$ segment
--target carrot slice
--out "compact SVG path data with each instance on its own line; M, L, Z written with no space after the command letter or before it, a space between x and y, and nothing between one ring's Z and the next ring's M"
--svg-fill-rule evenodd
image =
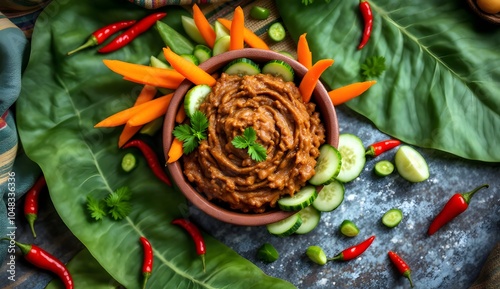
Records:
M168 69L160 68L137 64L129 63L118 60L103 60L103 63L112 71L123 76L127 80L147 85L174 89L178 87L181 82L186 78L178 72L172 69Z
M212 86L216 84L216 79L193 63L180 56L175 53L168 47L163 49L163 51L166 59L174 69L184 76L192 82L197 85L202 84L206 84Z
M305 66L309 70L312 66L312 54L309 48L309 46L306 37L306 33L303 33L299 38L297 45L297 58L298 62Z
M146 110L142 110L129 119L126 123L132 126L141 126L162 116L165 115L169 105L174 93L171 93L164 96L167 99L160 104L150 108Z
M194 4L193 7L193 17L195 24L204 40L210 48L213 48L216 39L216 35L214 30L205 16L201 10L197 5L198 4Z
M118 112L106 118L95 125L94 127L114 127L125 124L130 119L138 113L142 111L146 111L158 106L164 105L165 101L166 102L170 103L170 99L169 95L165 95L136 106L131 107Z
M243 9L239 6L237 6L234 11L233 20L231 24L230 31L230 50L236 50L243 49L244 47L244 14Z
M157 92L157 89L153 86L145 85L138 96L133 106L137 106L153 99ZM119 137L118 143L118 147L121 147L137 133L141 128L141 126L132 126L126 123Z
M347 85L330 91L328 93L334 105L339 105L348 101L360 95L370 88L370 87L376 83L375 79L370 81L358 82Z
M304 102L309 102L310 99L318 81L321 75L327 68L333 64L334 60L330 59L322 59L317 62L307 71L302 80L299 86L299 89L302 95Z
M178 123L182 123L185 119L186 118L186 114L185 111L184 106L180 106L177 112L175 117L175 121Z
M179 140L176 138L174 138L168 153L168 157L167 163L172 163L176 161L182 157L183 153L183 142Z
M244 41L249 47L254 48L268 50L270 49L268 45L266 44L264 40L259 37L251 30L245 27L244 29L243 38L244 36ZM225 28L230 30L231 29L232 21L227 19L221 18L220 18L216 21L219 21Z

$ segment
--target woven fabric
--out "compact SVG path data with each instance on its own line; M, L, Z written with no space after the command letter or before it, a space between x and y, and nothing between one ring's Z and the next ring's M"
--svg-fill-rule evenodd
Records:
M489 255L478 277L470 288L471 289L496 289L500 288L500 243L498 243Z

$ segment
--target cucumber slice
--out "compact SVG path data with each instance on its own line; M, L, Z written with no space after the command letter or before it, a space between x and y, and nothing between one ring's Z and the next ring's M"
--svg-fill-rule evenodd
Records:
M390 175L394 170L394 166L391 161L386 160L382 160L382 161L377 162L374 167L374 171L376 175L383 177Z
M338 149L341 155L342 159L342 165L339 173L336 178L341 182L346 183L351 181L358 177L361 173L363 169L366 162L365 153L365 149L363 144L361 140L355 135L345 133L347 134L339 134L339 142Z
M313 203L317 196L317 189L313 186L306 186L294 194L294 196L289 196L283 197L278 200L278 204L280 208L285 211L293 211L302 209L308 206Z
M123 171L128 172L132 171L137 165L137 160L134 154L130 153L126 153L122 158L121 167L123 170Z
M315 174L309 181L310 184L315 185L319 185L326 184L332 181L336 178L340 171L342 162L341 155L337 149L331 145L327 144L324 144L319 148L320 152L315 168Z
M284 51L281 51L277 52L292 59L296 59L290 52L286 51L282 50Z
M269 224L266 226L269 233L281 237L285 237L291 235L296 232L299 227L301 226L302 222L301 216L297 213L282 220L274 223Z
M271 263L275 261L279 258L279 254L278 252L272 244L268 243L264 243L258 250L257 253L257 258L266 263Z
M403 216L402 210L395 208L389 210L383 215L382 219L382 223L389 228L393 228L397 226L402 220Z
M302 222L301 226L297 229L296 234L306 234L310 232L315 228L316 228L320 221L321 213L321 212L316 209L312 206L308 206L299 211L300 217L301 215Z
M340 182L335 180L330 183L326 185L324 185L318 194L318 197L314 201L312 205L318 210L324 212L329 212L334 210L343 202L344 198L345 189L344 185Z
M200 44L199 44L195 46L193 53L194 56L198 59L199 63L202 63L212 57L212 51L208 46Z
M279 60L272 60L265 64L262 69L262 73L265 74L269 74L282 77L285 81L293 81L294 79L294 71L292 67L287 63L283 61Z
M221 37L215 41L213 49L213 56L215 56L223 53L229 51L230 45L230 36L228 35Z
M224 36L228 36L230 35L230 31L218 21L215 21L214 25L214 29L216 36L216 40L217 40Z
M184 101L184 107L187 115L190 116L194 114L199 108L211 91L211 87L205 84L201 84L193 87L187 92Z
M349 220L345 220L341 223L340 228L340 232L345 236L350 237L354 237L358 235L360 230L359 229L356 225L356 224Z
M200 65L198 64L200 63L197 57L192 54L181 54L180 56L183 58L196 65Z
M429 178L429 169L427 163L421 154L413 148L409 146L404 145L399 148L395 156L395 160L396 168L399 174L405 179L411 182L421 182Z
M306 254L309 258L310 260L319 265L324 265L326 264L328 260L325 253L321 247L315 245L313 246L309 246L306 250Z
M206 45L206 42L199 31L197 27L193 18L184 15L182 16L181 17L181 22L184 30L187 35L196 43Z
M150 56L150 66L157 68L172 69L174 69L166 63L154 56Z
M223 69L224 72L231 75L237 75L241 76L246 75L255 75L261 73L259 66L256 63L251 60L247 58L240 58L232 61Z
M162 117L158 117L158 118L146 124L140 129L139 133L148 135L153 136L162 128L164 120L164 119L163 115Z
M269 27L268 32L269 37L274 41L278 42L284 40L286 33L285 29L282 23L278 22L276 22Z

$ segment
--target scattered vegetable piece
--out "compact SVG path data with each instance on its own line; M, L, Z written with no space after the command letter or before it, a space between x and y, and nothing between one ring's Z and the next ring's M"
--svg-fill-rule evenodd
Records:
M186 37L164 22L157 20L156 27L163 41L166 46L171 48L175 53L179 55L184 54L192 54L194 49L193 43Z
M159 20L165 17L167 14L163 12L157 12L159 13L154 13L147 16L143 18L136 23L103 47L98 50L98 52L103 53L107 53L115 51L125 46L139 36L145 32L151 27Z
M297 61L303 65L309 70L312 66L312 54L309 48L309 46L306 38L307 34L308 33L304 33L299 37L297 45Z
M153 136L162 128L164 120L164 118L165 117L161 116L152 121L148 122L147 124L143 125L139 132L141 134L150 135L148 136Z
M168 153L168 158L167 163L172 163L176 161L182 157L183 153L183 144L185 143L177 138L174 138Z
M137 160L134 154L130 153L126 153L122 158L121 165L122 170L125 172L129 172L136 168L137 164Z
M153 106L146 110L142 110L137 113L128 120L127 123L132 126L141 126L150 122L166 114L166 112L170 104L170 102L173 96L173 92L164 96L166 98L161 103L161 105Z
M250 11L250 16L255 19L258 20L264 20L268 18L270 14L270 12L267 8L259 6L253 6Z
M243 49L244 47L244 28L245 30L244 21L244 13L241 7L239 6L235 8L233 18L230 29L230 50L236 50Z
M271 263L275 261L279 258L279 254L278 252L272 244L268 243L265 243L258 249L257 254L257 258L264 262L269 263Z
M359 7L361 13L363 18L364 23L364 27L361 41L358 46L358 49L362 49L367 43L370 38L372 32L373 24L373 15L370 4L367 0L360 0Z
M302 95L304 102L309 102L317 83L319 80L322 73L335 62L331 59L323 59L318 61L307 71L302 80L299 86L299 89Z
M197 4L193 4L193 18L198 29L203 38L207 44L210 48L213 48L215 42L216 36L215 32L213 28L210 24L205 16Z
M175 122L177 123L181 123L185 120L186 116L186 112L185 111L184 106L180 106L176 114L175 118Z
M337 176L336 179L344 183L352 181L358 177L361 173L366 163L365 148L360 138L353 134L347 133L343 133L339 135L338 150L341 156L341 167L340 171Z
M341 223L340 228L340 232L345 236L350 237L354 237L358 235L360 230L359 229L356 225L355 223L350 220L345 220Z
M173 68L192 82L197 85L202 84L206 84L212 86L216 84L216 79L212 76L197 66L180 56L175 53L168 47L167 48L163 48L163 50L166 60L171 64Z
M183 142L183 150L185 154L189 154L198 146L200 141L207 138L206 131L209 125L208 120L204 113L198 110L193 113L190 117L190 125L186 124L182 124L175 127L173 131L174 137Z
M369 146L366 151L365 155L373 156L374 157L378 156L387 151L400 145L402 143L398 140L394 139L387 139L389 140L385 140L377 142Z
M324 265L326 264L328 260L326 256L326 255L321 247L314 245L313 246L309 246L306 250L306 254L309 258L310 260L319 265Z
M347 261L355 258L362 254L372 243L375 238L375 236L371 236L371 237L360 243L343 250L342 252L332 258L331 259L331 260L340 261Z
M243 33L244 40L247 45L252 48L256 48L268 50L270 49L268 45L259 37L251 30L245 27L244 30L244 35ZM226 29L230 29L233 21L222 18L219 18L217 21L223 25Z
M108 212L114 220L120 220L126 217L130 213L132 208L130 202L131 196L131 190L127 187L121 187L116 190L108 195L104 200L108 208Z
M96 221L102 220L107 214L106 209L106 204L104 200L98 200L91 196L92 195L87 195L86 200L86 205L87 209L90 213L90 216Z
M125 21L121 21L110 24L103 27L95 31L91 35L84 44L77 48L67 53L67 56L77 52L92 46L96 46L102 43L112 35L115 33L136 23L136 20L127 20Z
M124 148L135 147L141 151L154 175L160 180L169 186L171 186L170 180L160 164L156 154L153 150L148 144L141 140L136 139L130 141L122 147Z
M340 172L342 165L342 158L340 152L333 145L329 144L324 144L319 147L320 153L316 161L316 164L314 168L315 172L312 178L310 178L308 182L313 185L317 186L322 185L326 185L334 181Z
M279 42L284 40L286 36L286 31L282 23L280 22L276 22L271 25L268 30L268 34L271 40L276 41L274 42Z
M196 25L196 24L193 18L183 15L181 17L181 21L184 31L189 37L190 39L199 44L206 45L208 45L207 44Z
M436 232L443 226L455 218L466 210L472 198L476 192L484 188L488 188L490 186L488 184L484 184L475 188L471 191L464 193L457 193L452 196L445 205L439 214L435 218L432 222L428 230L428 235L432 235Z
M243 149L247 148L249 156L255 161L260 162L265 160L267 156L267 152L265 147L264 147L256 141L257 137L256 131L251 127L247 127L241 136L236 136L231 142L236 148Z
M377 82L374 79L369 81L359 82L354 83L332 90L328 92L330 98L333 104L336 106L344 103L359 96L367 90Z
M321 218L321 212L316 209L316 208L312 206L308 206L300 210L298 214L301 216L302 222L301 226L296 230L295 234L305 234L309 233L318 226L319 223Z
M413 283L411 277L411 272L410 268L406 262L396 253L392 251L389 251L388 254L389 257L392 262L396 267L400 274L401 274L409 280L410 284L410 285L413 289Z
M148 281L152 273L153 267L153 262L154 258L152 246L148 239L142 236L139 238L143 248L143 263L142 267L143 281L142 289L146 288L147 281Z
M328 184L322 186L317 198L314 201L312 205L320 211L325 212L329 212L334 210L342 203L344 199L345 189L344 185L338 180L334 180Z
M35 182L34 185L30 188L26 194L24 204L24 214L29 224L34 238L36 238L36 233L34 227L34 222L36 221L38 214L38 210L39 206L38 202L39 196L41 192L46 186L46 182L45 178L42 174Z
M389 228L393 228L397 226L402 221L403 215L402 211L400 209L394 208L389 210L382 216L382 222L385 226Z
M203 266L204 273L206 269L205 260L206 248L204 240L202 235L196 225L187 219L181 218L180 218L172 220L172 224L178 225L185 229L194 241L197 254L201 257Z
M420 182L424 181L430 177L429 170L427 163L421 154L413 148L409 146L404 145L399 148L395 155L395 163L398 173L405 179L411 182Z
M301 215L297 213L296 213L280 221L276 222L266 225L268 232L275 236L282 237L290 236L298 230L302 223Z
M389 175L393 172L395 167L394 167L393 163L387 160L381 160L376 163L374 167L374 171L376 175L381 177L385 177Z
M370 56L372 57L368 57L360 67L361 69L361 74L366 78L378 77L379 76L386 70L385 61L385 57L381 56Z

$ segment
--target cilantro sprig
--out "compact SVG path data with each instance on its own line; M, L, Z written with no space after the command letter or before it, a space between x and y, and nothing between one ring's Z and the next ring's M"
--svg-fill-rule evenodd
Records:
M362 75L366 78L371 78L380 76L386 69L385 62L385 57L381 56L371 56L370 58L369 56L361 66L361 71Z
M243 149L247 148L248 153L253 160L259 162L264 161L267 157L267 153L265 148L260 144L256 142L257 138L256 132L253 127L249 127L244 130L243 135L235 137L231 142L236 148Z
M104 219L108 214L115 220L120 220L126 217L131 211L132 207L130 202L131 196L131 190L127 187L122 187L109 194L106 198L102 199L97 199L88 194L87 199L87 208L92 218L97 221Z
M207 136L206 131L208 127L209 123L207 118L203 112L199 111L195 111L190 117L190 124L184 124L176 126L173 131L174 136L181 141L183 141L183 150L185 154L189 154L198 146L200 141L206 139Z

